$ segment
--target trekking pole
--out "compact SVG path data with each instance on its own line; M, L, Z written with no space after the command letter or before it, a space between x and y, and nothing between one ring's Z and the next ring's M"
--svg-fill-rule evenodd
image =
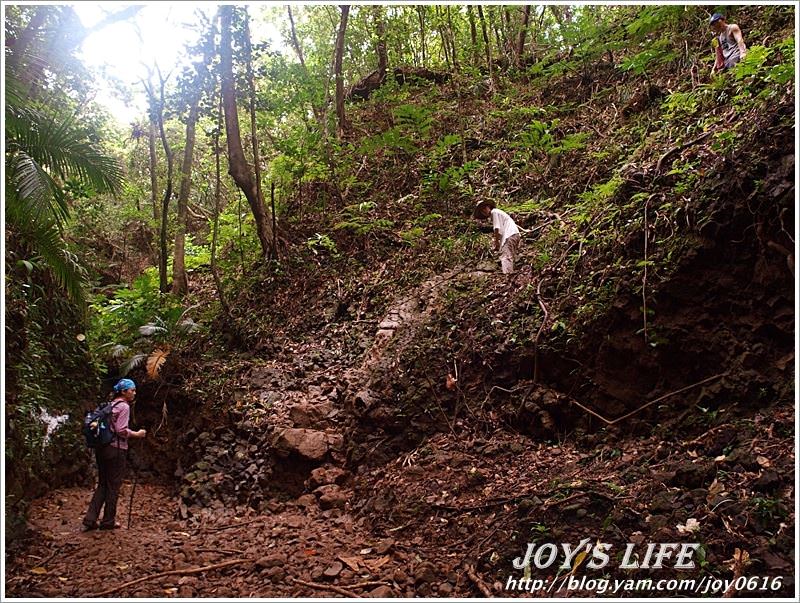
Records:
M132 509L135 491L138 479L138 471L133 461L134 459L132 447L132 443L129 441L128 454L133 475L133 480L130 499L129 502L127 529L130 529L131 525L132 515ZM133 408L132 413L133 415Z
M131 525L132 515L132 508L134 497L136 487L138 479L138 470L134 467L132 451L129 446L130 464L133 470L133 480L130 499L129 502L127 529L130 529Z

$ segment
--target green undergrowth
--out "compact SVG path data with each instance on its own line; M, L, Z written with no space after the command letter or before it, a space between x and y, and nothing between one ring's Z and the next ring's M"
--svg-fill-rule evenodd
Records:
M768 141L760 130L781 131L792 126L794 39L786 29L775 33L766 47L753 41L750 55L733 71L704 79L695 87L684 68L685 56L664 42L656 31L639 22L639 30L622 29L609 43L615 65L600 51L572 67L552 56L524 73L502 77L493 96L478 94L457 78L446 84L388 85L364 102L347 107L356 133L335 143L339 201L321 167L305 180L301 213L298 200L287 200L285 222L290 245L277 263L259 264L229 244L224 261L235 267L224 283L232 302L233 315L249 342L245 349L273 350L267 343L280 335L314 342L321 327L353 321L380 321L392 300L445 270L469 270L486 260L495 263L487 227L470 218L477 200L491 198L526 230L514 286L494 277L470 290L449 292L432 328L424 330L405 357L407 363L423 362L436 351L481 366L497 354L553 349L563 350L591 334L617 307L626 306L643 328L651 321L646 344L655 350L669 342L652 324L658 317L658 291L708 243L709 231L722 214L718 190L734 160L746 166L737 179L747 182L742 197L753 193L764 179ZM574 69L603 80L603 86L579 87ZM690 41L691 52L706 61L708 52L701 39ZM475 326L466 339L459 323L471 315ZM680 21L688 17L678 9L664 8L669 19ZM621 42L628 36L640 40L633 51ZM550 314L543 327L542 299ZM638 105L632 102L643 91L645 100Z

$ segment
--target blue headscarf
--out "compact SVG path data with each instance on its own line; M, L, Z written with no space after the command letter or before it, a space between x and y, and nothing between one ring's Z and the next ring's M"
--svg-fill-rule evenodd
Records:
M133 380L124 378L117 382L117 383L113 388L115 392L122 392L129 389L135 389L136 386Z

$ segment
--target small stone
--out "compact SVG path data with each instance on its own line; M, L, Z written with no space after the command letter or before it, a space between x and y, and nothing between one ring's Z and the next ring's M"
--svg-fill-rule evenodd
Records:
M391 549L395 543L394 539L388 538L390 539L385 539L376 545L375 550L378 555L383 555Z
M297 498L297 504L305 508L311 508L317 506L317 501L316 497L312 494L305 494Z
M331 579L335 578L343 571L343 565L340 561L336 561L324 570L323 574L325 578Z
M316 487L324 485L333 484L341 485L349 474L346 470L336 467L319 467L312 470L309 481L311 487Z
M274 553L260 558L255 562L255 566L260 569L276 567L281 567L285 565L287 561L287 556L282 553Z
M347 495L343 492L339 486L331 484L332 485L327 485L321 486L314 491L319 497L319 501L320 507L324 510L335 508L343 508L347 500Z
M761 475L751 484L754 491L767 492L777 489L781 484L781 478L775 471L768 469L763 471Z
M452 585L448 582L439 583L438 590L439 595L443 596L447 596L451 594L453 590Z
M385 585L382 585L375 588L369 592L369 596L375 598L391 598L394 596L393 591L390 587Z
M414 572L415 583L433 583L436 577L436 571L434 565L429 562L424 562L417 566Z
M265 577L269 578L274 582L278 582L283 580L286 575L286 571L284 567L273 567L268 569L263 573Z
M324 570L319 566L314 568L311 572L310 576L312 581L319 581L323 576L323 572Z

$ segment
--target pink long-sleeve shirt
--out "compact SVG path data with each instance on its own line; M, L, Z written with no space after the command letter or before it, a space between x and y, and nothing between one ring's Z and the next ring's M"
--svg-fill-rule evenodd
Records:
M117 437L113 439L110 445L123 450L128 450L128 438L132 432L129 428L130 408L129 404L122 398L117 398L111 402L115 405L112 411L112 418L111 423Z

